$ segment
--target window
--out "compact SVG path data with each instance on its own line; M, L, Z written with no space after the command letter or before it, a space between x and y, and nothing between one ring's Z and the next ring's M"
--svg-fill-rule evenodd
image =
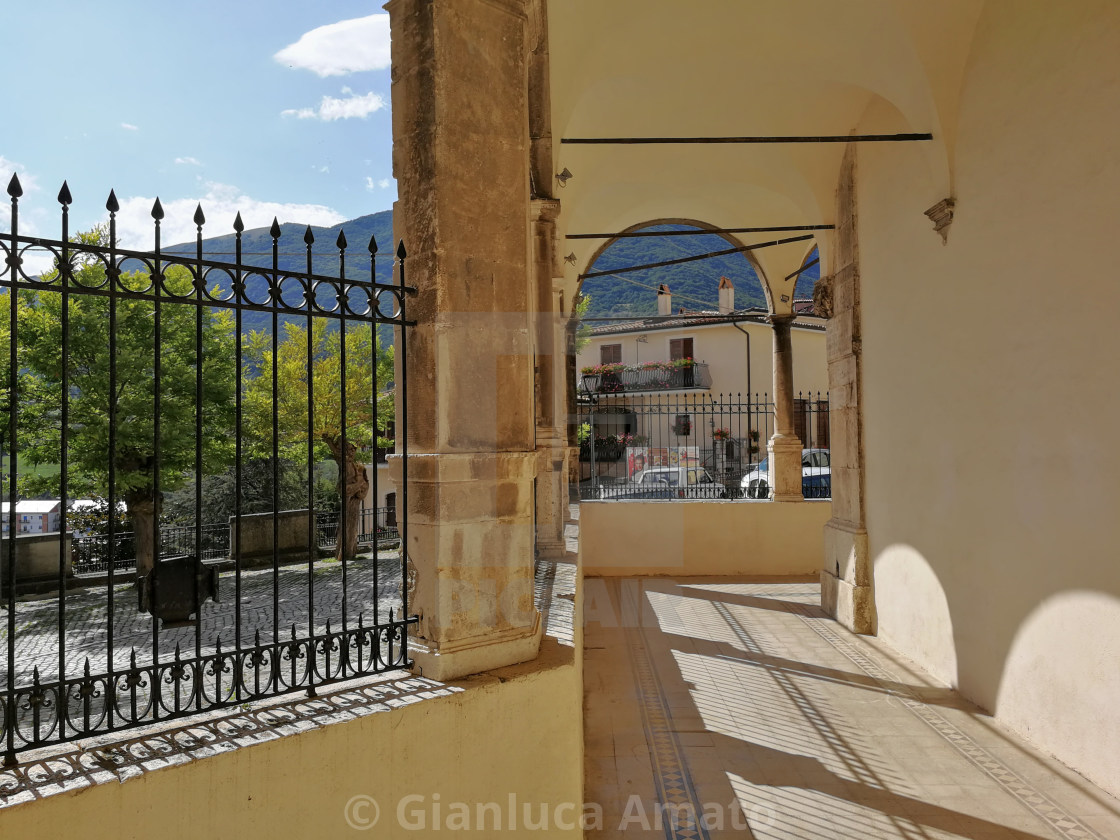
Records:
M622 344L610 344L600 346L601 360L601 364L614 364L622 362Z
M681 436L687 436L691 434L691 416L687 414L676 415L673 427L673 434Z
M694 358L693 342L693 338L670 339L670 360L689 359Z

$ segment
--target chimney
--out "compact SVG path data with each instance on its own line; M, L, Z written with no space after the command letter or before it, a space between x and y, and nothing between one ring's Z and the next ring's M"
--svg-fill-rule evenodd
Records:
M725 276L721 276L718 288L719 310L719 314L724 315L729 314L735 310L734 297L734 287L730 279Z
M660 284L657 291L658 315L663 316L671 315L672 311L671 296L670 291L668 286L664 284Z

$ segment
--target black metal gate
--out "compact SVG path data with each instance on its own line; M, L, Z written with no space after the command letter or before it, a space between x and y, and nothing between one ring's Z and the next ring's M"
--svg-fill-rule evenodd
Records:
M4 409L2 494L8 506L0 569L4 615L0 664L0 737L6 764L22 751L302 690L330 682L408 666L407 556L355 538L368 527L351 513L364 479L362 458L388 446L390 402L407 410L406 382L394 379L377 327L392 325L397 352L403 352L408 327L403 242L389 258L398 282L376 280L377 244L352 257L341 231L327 255L338 271L322 273L310 226L299 243L274 220L264 251L251 254L239 213L227 241L234 261L213 260L204 247L202 207L195 212L196 245L185 250L161 247L162 205L152 207L154 248L143 252L119 247L116 195L109 195L107 226L73 237L69 228L70 191L60 190L61 236L58 240L23 236L18 222L22 187L14 175L6 190L11 199L10 233L0 235L0 324L8 350L0 376ZM104 581L75 588L73 543L78 495L98 498L105 512L95 534L104 548ZM21 534L17 523L20 499L42 493L60 502L58 533ZM316 519L337 504L337 559L320 555ZM25 269L25 257L48 254L54 266L37 276ZM215 560L213 529L228 530L228 555ZM369 260L368 280L350 276L348 261ZM407 456L403 417L396 427L396 453ZM320 467L334 458L338 478L324 485ZM134 551L135 573L115 555ZM407 457L403 486L395 488L407 507ZM407 521L398 522L402 546L407 544Z

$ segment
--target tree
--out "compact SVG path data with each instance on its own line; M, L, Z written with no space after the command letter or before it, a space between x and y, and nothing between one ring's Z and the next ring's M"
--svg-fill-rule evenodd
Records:
M202 309L202 347L196 345L197 306L165 297L160 306L158 462L155 435L156 384L155 305L151 300L123 297L116 299L116 328L111 345L109 298L80 290L104 287L106 267L98 257L78 255L68 298L68 496L107 497L110 462L114 466L115 496L124 502L134 531L138 575L153 569L162 492L183 485L196 468L196 404L200 406L202 425L201 444L204 468L218 472L232 461L233 410L236 379L233 318L226 312ZM59 464L61 455L63 356L62 294L54 291L21 291L18 308L19 378L19 455L32 465ZM162 284L172 296L190 297L194 285L190 272L182 267L168 267ZM22 479L27 492L60 492L58 475L36 474ZM127 291L146 291L151 281L145 272L122 272L120 282ZM104 246L109 242L104 227L76 236L75 243ZM115 453L110 460L110 404L115 405ZM201 357L202 391L196 395L196 364ZM57 269L43 275L43 280L61 284ZM115 391L110 392L111 358L115 358Z
M372 455L376 447L391 447L392 441L383 436L393 420L393 396L389 387L393 374L393 348L383 348L370 324L347 324L345 340L345 372L342 357L342 333L336 322L316 317L311 326L311 360L308 364L308 327L292 322L281 324L282 336L277 336L275 409L279 436L275 444L281 457L306 462L309 446L313 461L330 456L338 467L338 489L343 515L336 554L339 559L351 559L357 554L361 506L370 485L368 471L357 455ZM246 345L245 363L257 374L248 380L244 402L246 434L251 438L250 447L260 457L271 457L274 398L272 381L274 364L271 335L264 331L251 333ZM308 409L308 372L312 377L312 416L309 430ZM345 383L346 415L342 417L343 371Z

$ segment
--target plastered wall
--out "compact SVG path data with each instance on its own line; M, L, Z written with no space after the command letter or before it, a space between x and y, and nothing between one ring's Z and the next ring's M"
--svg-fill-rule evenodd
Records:
M580 509L580 553L583 573L592 576L673 575L677 576L760 575L813 575L820 569L823 551L822 530L831 513L831 503L825 500L790 503L709 500L705 501L622 501L584 502Z
M866 510L880 636L1031 740L1113 793L1120 793L1120 547L1116 527L1120 505L1120 387L1120 331L1109 324L1120 308L1113 253L1120 202L1120 49L1120 6L1113 2L1048 3L988 2L979 21L962 81L952 180L957 209L945 246L922 212L939 200L936 173L906 144L860 147L857 168L863 325ZM856 132L901 129L895 111L883 102L868 111Z
M498 803L504 819L515 811L515 825L523 825L524 804L529 802L532 819L539 822L540 804L547 805L550 830L537 836L582 838L578 825L583 793L581 656L547 638L537 662L498 670L457 683L466 691L287 737L145 774L122 784L109 782L71 794L60 794L0 811L0 838L63 837L77 832L89 840L137 838L261 838L290 839L427 837L435 826L446 832L453 802L469 804L475 836L523 836L516 829L493 831L493 818L484 811L481 830L474 830L478 803ZM372 797L381 815L375 824L361 829L377 812L372 805L355 802L355 797ZM557 820L555 806L566 803L576 806L562 809ZM517 803L513 812L508 808L511 794ZM578 826L564 829L574 818Z
M708 364L712 379L711 394L746 394L748 390L747 357L747 337L732 325L718 325L693 328L629 333L607 337L595 336L577 356L577 370L585 366L599 365L601 357L600 347L605 344L621 344L623 364L670 359L670 339L685 337L693 337L695 358ZM794 360L794 391L825 392L828 386L825 356L825 336L823 331L794 328L791 332ZM743 323L742 327L750 333L750 392L758 394L773 394L773 340L770 325ZM638 335L646 335L646 343L636 342Z

